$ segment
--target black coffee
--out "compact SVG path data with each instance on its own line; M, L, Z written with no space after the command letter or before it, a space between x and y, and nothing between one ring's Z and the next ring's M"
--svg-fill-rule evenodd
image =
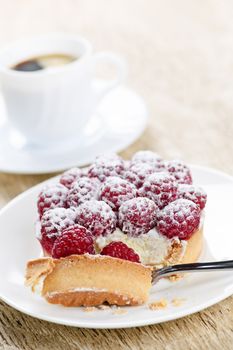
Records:
M42 55L17 63L10 68L17 71L30 72L46 69L57 67L70 63L77 59L78 58L70 55L62 54L50 54L48 55Z

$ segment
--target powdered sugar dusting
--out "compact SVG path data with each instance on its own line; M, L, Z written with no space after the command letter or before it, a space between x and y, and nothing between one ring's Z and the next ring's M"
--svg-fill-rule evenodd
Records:
M112 186L116 188L116 191L120 192L120 187L122 184L125 188L127 186L128 182L125 180L119 177L115 176L110 176L112 177L108 177L104 182L104 183L101 188L103 188L106 184L110 186Z
M60 208L57 208L46 211L41 220L41 222L42 234L46 233L48 237L51 237L59 235L63 229L67 228L70 226L74 225L75 221L76 215L75 211L71 209Z
M39 215L42 216L42 215L46 210L58 207L65 207L66 205L66 201L67 193L68 191L66 187L61 184L53 183L43 188L39 195L37 204L38 208Z
M178 198L182 198L190 200L196 204L201 208L199 209L204 209L206 203L207 197L207 195L203 188L197 186L184 184L180 184L178 187Z
M68 170L63 173L60 178L60 183L67 187L69 189L74 181L75 181L82 176L83 176L83 174L82 170L76 167Z
M127 181L118 177L108 177L104 182L100 190L100 193L99 198L107 203L113 210L117 211L122 203L137 196L137 190L135 186Z
M69 207L76 207L83 203L92 199L97 199L100 184L98 180L96 179L91 179L87 177L81 177L81 178L74 182L71 187L67 195L67 203Z
M127 201L122 204L119 210L119 225L124 232L132 236L135 236L146 233L155 226L156 222L156 215L157 207L154 202L147 198L139 197Z
M132 164L140 162L150 164L152 164L157 172L165 168L164 162L162 158L156 153L148 150L143 150L145 151L140 151L136 152L132 158Z
M47 211L43 214L41 221L41 235L40 242L44 250L47 254L51 255L54 243L59 235L61 235L62 231L66 228L74 225L75 216L75 212L71 209L59 208L55 208Z
M185 165L183 161L177 160L173 160L165 162L165 164L167 171L173 175L178 183L181 184L192 184L192 178L190 169Z
M138 163L132 163L130 167L124 174L124 178L131 183L132 183L138 188L140 188L143 184L147 176L155 172L156 171L155 167L151 164L140 162L136 162Z
M76 222L90 230L94 236L105 235L111 233L115 230L117 221L116 216L109 205L103 201L91 200L86 202L79 206L77 210Z
M190 208L197 209L197 206L192 202L188 200L184 199L179 199L177 200L172 202L166 207L166 211L170 213L176 212L178 215L181 214L180 211L182 208L182 212L187 213L190 211Z
M181 239L187 239L199 228L201 214L200 209L196 204L189 200L183 199L177 199L176 201L172 202L168 205L162 210L157 213L157 227L160 233L165 235L170 238L177 236Z
M177 188L178 186L173 176L165 172L162 172L158 173L154 173L148 176L139 192L141 196L144 196L149 198L155 202L156 204L160 209L164 207L177 198Z
M120 157L115 154L107 154L109 155L105 155L97 157L95 161L89 168L88 172L88 176L92 178L97 178L101 181L105 181L106 177L113 176L121 176L124 170L124 161Z
M49 198L51 198L55 200L65 200L67 192L67 189L61 184L54 183L49 185L48 185L44 188L42 190L40 195L42 195L45 197L45 201L49 201Z
M156 153L152 151L148 150L142 150L135 153L132 158L132 161L152 162L162 160L162 158Z

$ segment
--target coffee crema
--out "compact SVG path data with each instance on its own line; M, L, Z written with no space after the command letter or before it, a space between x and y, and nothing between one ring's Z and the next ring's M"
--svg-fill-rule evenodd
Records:
M78 57L70 56L72 55L62 54L49 54L47 55L43 55L31 58L27 60L22 61L10 67L12 69L18 71L27 72L31 72L40 70L53 68L62 66L70 63L78 59Z

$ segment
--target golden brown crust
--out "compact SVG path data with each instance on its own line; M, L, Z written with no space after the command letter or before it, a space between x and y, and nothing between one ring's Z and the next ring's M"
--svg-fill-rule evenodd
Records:
M77 291L73 292L69 291L67 292L51 294L47 294L45 297L48 302L54 304L60 304L67 307L82 306L98 306L107 303L111 305L125 306L127 305L134 306L139 305L145 302L145 301L139 299L135 299L131 297L127 297L120 295L116 293L97 291Z
M53 259L43 258L39 258L41 259L32 260L27 263L26 274L25 279L25 283L27 286L31 286L33 292L40 279L46 276L50 273L51 273L55 265Z
M161 263L155 266L157 268L161 268L161 267L170 265L193 262L197 261L200 255L202 249L203 243L203 228L201 227L192 235L190 239L186 241L186 246L184 247L182 242L178 239L174 239L169 250L167 255Z
M164 265L172 265L177 263L182 259L183 253L183 249L184 249L182 244L180 240L177 239L172 242L171 247L169 250L168 254L164 260Z
M187 244L184 255L183 256L180 262L181 263L191 263L197 261L201 253L203 245L203 227L202 227L194 233L188 241L187 239Z
M184 255L175 261L172 261L172 262L168 260L167 265L180 264L188 263L192 263L197 261L201 253L203 245L203 228L201 228L195 232L187 242ZM175 274L169 277L168 277L170 281L176 281L183 277L183 274Z
M75 255L60 259L46 258L34 260L28 263L26 276L27 284L31 284L34 289L35 281L38 283L39 276L45 276L42 289L42 294L48 302L61 304L65 306L95 306L106 302L110 304L123 305L138 305L143 303L147 300L151 283L151 268L145 266L141 264L135 263L120 259L104 256ZM31 277L33 274L38 277L33 280Z

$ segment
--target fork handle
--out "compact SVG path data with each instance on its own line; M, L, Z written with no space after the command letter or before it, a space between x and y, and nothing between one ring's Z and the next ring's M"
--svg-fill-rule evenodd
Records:
M157 278L172 275L176 273L197 272L207 271L218 270L233 270L233 260L226 260L228 261L207 262L194 263L184 264L179 264L166 267L162 268L159 270L157 270Z

